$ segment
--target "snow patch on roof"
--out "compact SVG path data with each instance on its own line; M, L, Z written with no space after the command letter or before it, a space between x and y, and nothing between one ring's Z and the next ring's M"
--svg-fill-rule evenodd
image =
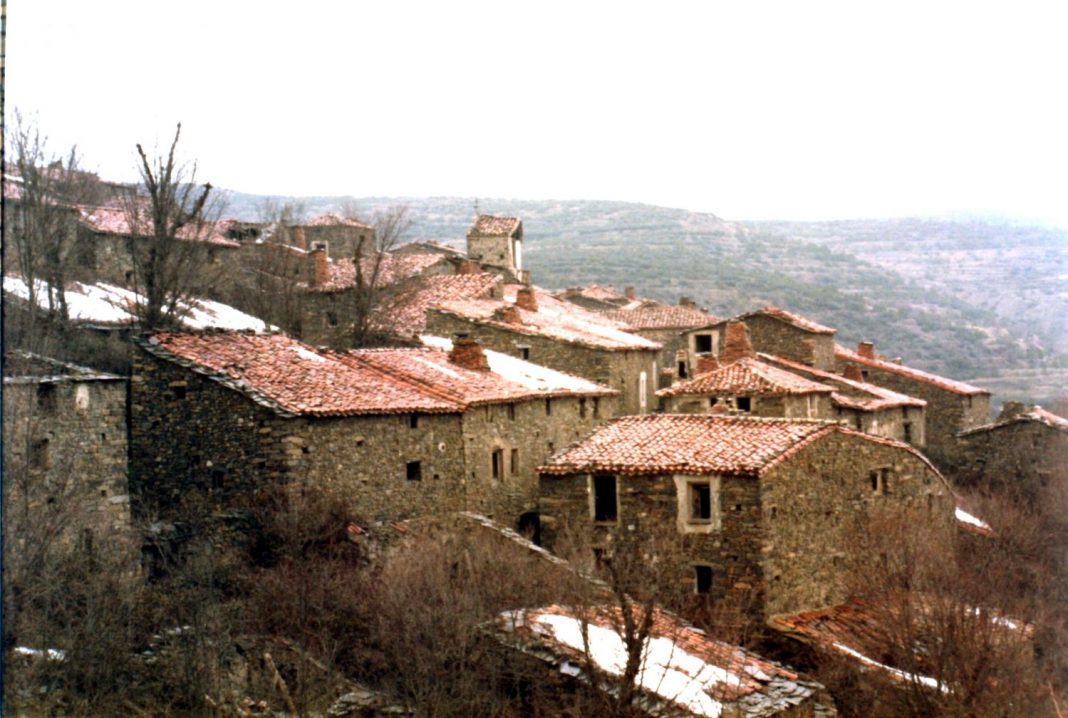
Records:
M881 669L888 672L895 677L908 682L917 683L930 688L937 689L945 693L949 692L948 686L931 677L911 673L885 665L870 658L851 648L840 643L833 643L836 649L858 660L863 664Z

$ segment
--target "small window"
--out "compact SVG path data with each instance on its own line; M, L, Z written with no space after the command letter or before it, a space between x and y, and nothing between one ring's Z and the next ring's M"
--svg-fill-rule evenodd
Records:
M679 361L678 364L678 377L682 379L687 378L686 363L685 361Z
M707 354L712 352L712 334L699 334L695 336L695 349L697 353L703 353Z
M717 405L718 401L718 397L710 397L709 402L709 408L714 407Z
M694 565L695 577L695 592L699 594L705 594L710 593L712 588L713 572L711 567L706 565Z
M618 517L617 490L617 480L615 475L594 475L593 480L593 506L594 520L600 522L607 522L616 521Z
M863 381L867 382L869 377L869 371L865 369L861 369L861 374Z
M752 401L751 397L736 397L736 405L739 412L750 412L752 409Z
M225 473L226 475L225 469L221 468L213 468L211 472L212 488L216 490L222 489L224 485Z
M552 403L551 398L545 398L545 412L547 416L552 415Z
M903 427L903 438L904 442L908 443L912 443L913 439L912 426L912 422L904 422Z
M409 481L421 481L422 476L421 473L421 461L412 461L406 463L406 479Z
M586 418L587 413L586 400L585 398L579 398L579 403L578 407L579 411L579 418Z
M509 420L515 420L516 416L516 407L514 403L507 404L507 412Z
M337 314L333 312L327 312L326 315L328 324L333 327L338 325L339 322Z
M519 473L519 454L518 449L512 448L510 454L510 471L513 476Z
M419 422L419 418L418 414L413 413L408 416L408 422L409 428L413 429L418 428Z
M689 520L693 523L703 523L711 521L712 517L712 495L710 483L704 482L688 484L689 492L689 503L690 509Z
M43 412L51 414L55 413L57 409L57 392L55 384L47 383L42 383L37 386L36 394L37 408Z
M491 473L493 479L498 480L502 478L503 468L503 450L497 449L491 452Z
M530 356L530 346L518 346L519 354L520 358L524 360L529 360Z
M51 461L49 439L45 438L34 442L31 446L30 455L30 462L31 468L42 470L51 469Z
M869 478L872 492L877 495L885 495L889 493L889 486L890 468L880 468L870 471Z
M599 407L599 398L595 397L592 401L592 414L594 419L598 419L600 414Z
M174 398L178 400L184 400L186 397L186 386L182 385L171 386Z
M555 445L553 441L548 441L547 444L547 448L550 455L551 456L555 450Z

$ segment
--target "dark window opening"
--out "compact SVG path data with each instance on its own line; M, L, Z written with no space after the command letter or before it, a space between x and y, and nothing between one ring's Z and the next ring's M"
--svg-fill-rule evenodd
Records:
M419 419L418 414L413 414L408 415L408 423L409 427L414 429L418 427Z
M911 443L913 440L912 430L912 426L911 422L905 422L903 425L903 438L906 443Z
M547 446L550 456L554 452L555 448L554 442L553 441L549 441L547 442Z
M406 463L406 479L409 481L420 481L422 477L421 474L421 461L412 461Z
M750 412L752 407L752 401L750 397L737 397L736 402L737 409L741 412Z
M87 528L83 530L82 539L82 548L86 555L93 555L94 543L94 538L92 529Z
M516 409L515 404L508 404L507 408L507 412L509 420L515 420L516 416Z
M55 384L43 383L37 386L36 394L37 406L39 410L49 413L54 413L57 409L57 392Z
M869 376L869 372L866 370L861 369L861 374L862 378L865 382L867 381Z
M700 334L695 336L695 348L697 353L712 353L712 334Z
M586 400L585 398L579 398L579 418L586 418L587 413Z
M606 570L611 564L611 558L606 548L600 547L594 547L592 550L595 566L597 570Z
M518 449L512 448L510 454L510 471L513 475L518 474L519 470L519 454Z
M679 361L678 364L678 378L687 378L686 363L685 361Z
M520 515L517 525L517 529L518 533L536 545L540 545L541 538L540 531L540 515L536 512L528 512Z
M695 592L699 594L706 594L710 592L712 588L713 576L713 572L711 566L698 565L694 566L695 576Z
M879 468L871 471L869 475L870 482L873 493L880 495L884 495L889 493L889 480L890 470L887 468Z
M599 418L600 411L599 410L599 398L595 397L593 400L593 411L592 409L593 418Z
M616 486L616 475L597 475L593 477L594 499L594 521L617 521L618 513Z
M181 400L186 398L186 386L182 385L172 386L172 390L174 398Z
M519 346L519 352L520 358L524 360L529 360L530 356L530 347L526 346Z
M328 312L326 313L328 324L331 326L337 326L339 322L337 314L333 312Z
M711 486L707 483L689 484L690 492L690 517L691 521L707 521L711 520L712 513L711 508Z
M211 474L212 488L217 490L223 488L226 471L222 468L212 468Z
M503 450L497 449L491 453L491 473L493 479L498 480L502 477L503 469Z
M709 406L712 407L716 406L718 402L718 397L711 397L709 400Z
M552 414L552 404L550 398L546 398L545 403L545 412L547 416Z

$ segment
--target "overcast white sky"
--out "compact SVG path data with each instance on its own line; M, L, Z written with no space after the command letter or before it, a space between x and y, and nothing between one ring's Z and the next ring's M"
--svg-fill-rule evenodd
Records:
M638 201L711 212L730 218L841 218L977 212L1068 224L1068 4L1057 2L644 2L486 2L203 0L160 2L110 0L8 0L7 108L35 114L56 150L76 142L89 165L111 180L133 177L134 142L164 143L181 120L184 155L199 159L200 176L221 187L257 193L604 199Z

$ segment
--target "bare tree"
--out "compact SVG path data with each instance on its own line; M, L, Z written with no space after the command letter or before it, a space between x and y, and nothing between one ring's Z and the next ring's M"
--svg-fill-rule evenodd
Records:
M181 128L180 122L167 154L150 159L141 144L137 144L141 184L138 192L126 199L124 208L129 228L127 246L131 261L133 287L140 297L135 311L143 329L152 330L173 322L181 307L206 280L205 273L210 265L210 248L207 244L221 209L210 182L197 187L195 162L191 167L175 159Z
M396 206L374 215L372 222L375 231L371 237L362 237L356 242L352 259L354 267L354 285L347 295L344 310L350 323L350 342L353 347L366 346L374 342L373 319L375 310L382 296L387 279L386 273L390 252L398 246L412 224L406 206Z

